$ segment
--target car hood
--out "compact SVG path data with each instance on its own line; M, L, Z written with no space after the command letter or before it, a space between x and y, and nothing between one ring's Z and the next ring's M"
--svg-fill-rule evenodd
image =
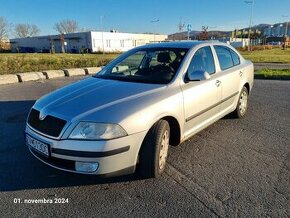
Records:
M100 110L105 109L114 105L123 103L126 101L145 96L157 91L166 85L136 83L113 80L100 79L92 77L89 78L85 79L57 90L43 97L36 102L34 106L35 109L39 110L42 115L51 115L63 118L69 121L73 121L83 119L87 116Z

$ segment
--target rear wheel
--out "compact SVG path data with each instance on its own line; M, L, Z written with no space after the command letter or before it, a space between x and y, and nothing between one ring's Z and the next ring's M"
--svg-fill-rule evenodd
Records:
M248 89L244 86L241 91L238 102L237 106L234 112L233 111L233 116L237 118L241 118L244 117L247 111L248 105Z
M169 147L170 132L170 128L168 122L164 120L160 120L154 124L147 134L142 145L139 155L139 170L140 174L144 177L158 177L164 172L168 155Z

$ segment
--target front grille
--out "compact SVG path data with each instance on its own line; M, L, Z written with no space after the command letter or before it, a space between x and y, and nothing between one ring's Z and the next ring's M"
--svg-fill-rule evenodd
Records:
M31 127L40 132L50 136L57 137L59 136L62 130L66 123L66 121L62 119L49 115L46 116L45 119L41 120L40 121L39 116L40 112L38 110L32 109L29 115L28 119L28 123Z

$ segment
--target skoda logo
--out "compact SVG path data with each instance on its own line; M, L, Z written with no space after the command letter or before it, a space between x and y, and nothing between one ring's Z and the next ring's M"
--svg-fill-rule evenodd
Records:
M44 120L46 116L43 112L40 112L39 116L39 120Z

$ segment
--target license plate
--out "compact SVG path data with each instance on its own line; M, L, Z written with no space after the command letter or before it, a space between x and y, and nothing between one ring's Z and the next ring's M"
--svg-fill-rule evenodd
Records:
M34 138L27 134L26 135L26 143L35 150L40 153L46 156L47 157L49 157L49 145L38 140Z

